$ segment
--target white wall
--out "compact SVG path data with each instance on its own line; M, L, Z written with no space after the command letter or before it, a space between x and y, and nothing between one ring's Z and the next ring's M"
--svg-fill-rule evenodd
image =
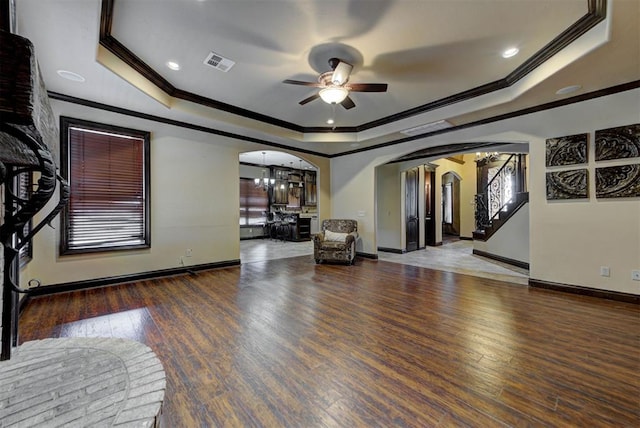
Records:
M366 215L361 219L361 252L376 253L376 238L374 218L366 213L375 212L375 167L394 158L429 146L472 141L528 142L530 151L529 178L530 202L530 277L534 279L636 294L640 294L640 282L631 280L631 269L640 269L640 198L619 199L606 201L596 200L593 194L588 202L548 203L545 194L545 139L584 132L593 134L594 130L640 122L640 88L536 113L400 144L332 159L333 215L351 217L360 211ZM605 279L599 275L599 268L602 264L611 267L611 277ZM590 161L589 167L592 172L596 162Z
M137 129L151 131L151 249L62 256L58 255L60 231L59 217L53 222L56 229L44 228L34 239L34 257L20 277L24 286L30 278L38 278L46 285L140 273L179 267L181 258L187 248L192 249L192 257L183 257L184 266L239 260L239 152L265 149L262 145L234 140L210 134L77 105L60 101L51 101L55 114ZM318 166L320 171L319 212L327 217L331 206L329 198L329 159L301 154L291 151ZM57 195L42 212L47 214L57 202Z
M488 241L482 241L474 240L473 245L475 250L479 250L491 254L526 263L530 263L530 234L529 227L530 223L529 204L527 203L510 217L508 221L504 224L492 235Z

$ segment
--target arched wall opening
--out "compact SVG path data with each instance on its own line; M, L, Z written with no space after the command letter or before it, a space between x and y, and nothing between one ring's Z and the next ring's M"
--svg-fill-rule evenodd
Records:
M406 179L408 171L417 170L419 191L417 201L418 207L419 249L429 246L438 246L442 244L445 225L444 213L443 186L446 182L442 179L446 174L459 180L459 187L457 192L459 218L452 233L463 239L471 240L475 229L475 196L477 191L476 160L479 154L467 145L461 144L467 149L455 151L455 144L447 145L450 151L446 152L439 150L437 146L413 151L379 163L375 168L375 199L376 209L375 224L376 250L400 253L408 252L407 239L407 199ZM528 144L520 142L514 143L497 142L490 145L482 142L481 151L497 151L507 153L528 153Z
M318 165L302 156L283 151L259 150L239 153L240 200L239 223L241 240L270 237L271 233L269 226L275 219L287 215L297 218L308 218L310 223L310 233L318 233L318 212L320 205L319 189L322 171Z

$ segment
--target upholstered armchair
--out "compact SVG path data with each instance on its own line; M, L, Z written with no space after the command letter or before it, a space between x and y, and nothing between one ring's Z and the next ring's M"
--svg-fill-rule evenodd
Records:
M346 219L327 219L322 221L321 232L314 236L314 257L317 264L323 261L334 261L345 262L353 265L356 252L356 240L358 236L357 229L357 221Z

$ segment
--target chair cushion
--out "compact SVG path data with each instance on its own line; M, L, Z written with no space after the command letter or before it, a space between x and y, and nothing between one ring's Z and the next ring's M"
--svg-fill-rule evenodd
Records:
M324 239L325 241L334 242L342 242L344 243L348 234L348 233L333 232L329 230L325 230Z
M340 241L327 241L325 240L322 244L321 249L327 251L335 251L337 250L344 251L348 248L347 247L344 241L338 242Z

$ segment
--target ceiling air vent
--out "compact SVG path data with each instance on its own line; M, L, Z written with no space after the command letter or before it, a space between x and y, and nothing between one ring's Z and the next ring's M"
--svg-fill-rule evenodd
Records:
M435 131L452 127L451 123L445 120L441 120L431 123L425 124L401 131L401 133L411 136L433 132Z
M203 63L216 69L224 72L228 72L235 64L235 62L229 59L223 57L215 52L211 52L206 58Z

